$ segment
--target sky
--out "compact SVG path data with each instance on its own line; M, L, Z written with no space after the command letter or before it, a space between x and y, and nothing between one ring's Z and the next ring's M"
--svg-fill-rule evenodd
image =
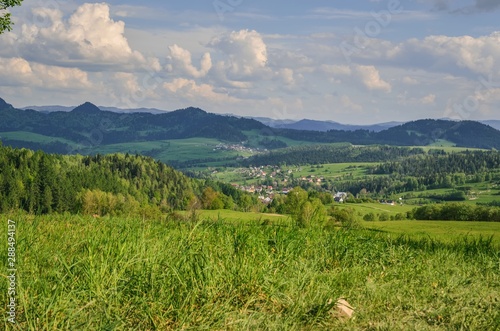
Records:
M460 120L500 119L500 0L449 0L271 1L267 0L127 1L88 2L67 0L24 0L21 7L10 8L15 25L12 31L0 35L0 97L19 108L34 105L54 105L75 106L88 101L101 106L128 108L145 107L172 110L194 106L213 113L298 120L305 118L353 124L368 124L393 121L407 121L425 118L450 118Z

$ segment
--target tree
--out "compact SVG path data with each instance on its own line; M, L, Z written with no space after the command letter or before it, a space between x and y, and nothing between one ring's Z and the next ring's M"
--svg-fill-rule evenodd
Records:
M293 216L291 217L297 220L300 214L302 207L308 200L308 194L305 190L300 187L296 187L288 193L285 204L287 212Z
M21 5L22 0L0 0L0 34L4 32L5 31L11 31L12 29L13 22L11 20L11 14L7 12L3 13L6 10L11 7L17 6Z

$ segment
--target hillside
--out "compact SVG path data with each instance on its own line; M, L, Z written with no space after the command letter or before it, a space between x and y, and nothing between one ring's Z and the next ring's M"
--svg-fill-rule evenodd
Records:
M424 146L429 145L441 140L447 141L461 147L480 148L489 149L494 148L498 149L500 146L500 132L497 130L487 125L472 121L463 121L459 122L443 120L420 120L411 122L385 130L376 135L380 143L392 144L396 140L401 145L413 146L417 145Z
M97 139L95 135L99 136L99 144L106 144L169 139L182 139L195 137L214 138L231 142L239 142L248 139L242 132L243 130L259 130L266 127L256 120L210 114L198 108L189 108L161 114L140 113L122 114L109 111L103 111L96 106L87 102L68 112L57 112L43 113L32 110L14 109L2 100L0 104L0 132L25 131L52 137L57 137L66 139L76 143L89 140L89 138Z
M219 165L255 154L260 149L277 149L289 146L331 143L348 143L359 145L425 146L438 144L469 148L500 149L500 131L478 122L468 121L459 122L444 120L421 120L398 125L381 131L377 129L335 130L323 127L322 131L272 128L254 119L212 114L198 108L189 108L158 114L144 112L136 113L120 113L103 110L91 103L87 102L69 111L40 112L28 109L17 109L0 98L0 139L6 146L30 148L36 150L40 149L50 153L73 154L91 154L115 152L138 153L176 164L194 166ZM190 139L200 139L197 143L177 144L173 142L186 141ZM316 126L320 124L313 121L300 121L304 125ZM189 146L196 147L196 155L190 152Z
M196 180L190 178L168 166L149 157L125 154L85 156L75 155L53 155L42 152L4 147L0 144L0 214L19 209L35 214L60 213L66 212L103 215L109 214L118 215L158 215L162 212L185 209L194 205L208 209L237 208L246 208L254 202L250 197L226 184Z
M276 123L273 127L277 128L299 130L318 131L325 132L331 130L349 131L364 130L370 131L379 132L398 125L403 124L398 122L392 122L369 125L357 125L343 124L331 121L322 121L306 119L301 120L296 122L290 123L284 123L282 124Z

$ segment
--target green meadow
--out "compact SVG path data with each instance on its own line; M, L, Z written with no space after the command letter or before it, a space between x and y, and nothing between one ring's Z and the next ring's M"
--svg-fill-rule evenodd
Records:
M407 223L391 222L369 224L376 230L312 227L299 229L286 218L270 215L214 212L202 212L191 221L167 218L152 220L125 218L98 218L75 216L33 216L22 214L2 216L2 224L7 232L7 219L16 220L17 301L15 326L4 318L3 325L5 330L494 330L500 328L500 248L487 238L491 230L485 230L484 237L467 237L443 241L439 238L387 235L388 225L397 224L404 228ZM343 317L337 310L336 301L343 297L355 309L352 318ZM7 236L0 236L0 259L7 261ZM7 281L0 282L0 291L7 294ZM457 226L443 223L447 232Z
M4 139L21 141L28 142L33 142L45 144L56 142L64 143L72 146L77 144L69 140L62 138L52 137L39 134L31 132L21 131L15 131L11 132L0 132L0 139Z
M483 239L488 240L491 238L493 244L500 248L500 224L496 222L469 222L447 221L417 221L413 220L409 221L405 221L363 222L362 225L365 228L384 232L394 237L402 236L406 236L416 240L422 239L435 240L448 243L463 240L476 240Z

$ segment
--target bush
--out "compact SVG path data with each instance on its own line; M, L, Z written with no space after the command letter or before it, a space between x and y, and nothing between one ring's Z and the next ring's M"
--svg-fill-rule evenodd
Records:
M363 216L364 221L370 221L368 222L375 221L376 221L376 217L374 213L371 212Z

